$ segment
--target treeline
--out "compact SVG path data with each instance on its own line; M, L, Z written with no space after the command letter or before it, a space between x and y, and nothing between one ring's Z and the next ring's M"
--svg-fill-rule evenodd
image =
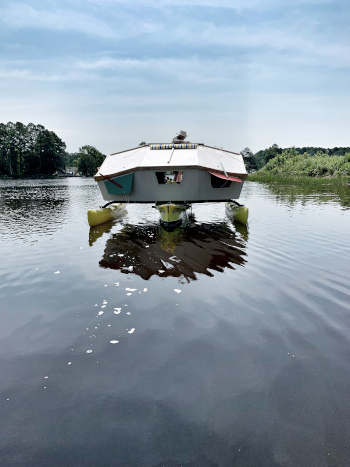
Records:
M346 177L350 176L350 148L341 148L349 151L341 155L337 152L330 154L330 151L324 149L313 152L309 151L301 153L295 147L282 150L272 158L259 170L249 179L258 179L259 177L274 176L278 176L291 178L296 177Z
M66 144L53 132L48 130L42 125L36 125L32 123L25 125L19 122L14 123L10 122L6 124L0 124L0 175L5 175L11 177L39 174L50 175L64 166Z
M271 147L261 150L254 154L252 152L248 147L241 151L245 161L247 168L249 171L261 169L271 160L292 149L294 155L301 155L304 157L324 156L326 161L328 157L338 156L341 157L350 152L350 147L336 147L332 149L327 149L320 147L304 147L300 148L296 147L290 148L280 148L277 144L273 144ZM330 164L336 164L336 160L331 160Z
M51 175L59 173L64 173L67 167L72 166L76 166L80 174L86 176L91 176L95 174L98 168L102 163L105 157L102 153L92 146L85 145L81 147L77 153L68 153L66 150L66 144L52 131L47 130L43 125L30 123L27 126L20 122L13 123L9 122L6 124L0 123L0 176L11 177L15 178L24 176Z

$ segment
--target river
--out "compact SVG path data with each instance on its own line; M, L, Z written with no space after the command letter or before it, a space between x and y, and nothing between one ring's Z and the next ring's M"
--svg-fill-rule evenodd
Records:
M0 457L2 466L129 466L135 467L328 466L350 466L350 187L300 187L275 184L269 186L251 182L244 183L241 199L251 209L248 228L234 223L226 216L223 204L194 205L188 226L168 233L158 226L158 213L149 205L128 205L125 214L114 222L89 230L86 211L104 203L93 178L75 178L58 180L0 180Z

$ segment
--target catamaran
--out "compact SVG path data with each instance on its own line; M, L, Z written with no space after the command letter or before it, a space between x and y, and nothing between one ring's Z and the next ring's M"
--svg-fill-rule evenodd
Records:
M115 216L125 203L154 203L160 214L160 220L163 225L174 225L181 222L186 211L192 203L215 202L226 202L238 209L244 208L236 202L240 195L247 173L242 155L238 153L200 143L185 142L186 132L182 131L169 143L153 143L144 145L107 156L94 178L97 182L103 198L108 202L101 210L91 210L89 218L90 225L96 225L106 220L110 213L111 217Z

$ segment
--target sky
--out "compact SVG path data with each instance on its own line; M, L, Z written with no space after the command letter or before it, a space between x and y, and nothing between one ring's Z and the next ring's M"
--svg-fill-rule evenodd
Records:
M0 0L0 123L16 122L41 124L53 131L66 143L68 152L77 152L81 146L88 144L107 154L134 147L141 142L170 142L178 131L186 130L190 141L212 145L239 152L247 146L254 152L277 143L281 147L319 146L323 147L350 146L350 0L45 0Z

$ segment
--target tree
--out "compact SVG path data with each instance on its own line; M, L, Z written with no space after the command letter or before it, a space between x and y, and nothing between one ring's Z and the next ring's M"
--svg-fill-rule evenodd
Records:
M252 152L249 147L247 147L243 149L240 153L243 157L243 158L247 159L245 158L252 158L254 156Z
M86 145L80 148L79 147L78 158L78 170L81 175L88 176L93 176L97 171L98 167L100 167L106 156L100 152L93 146Z
M40 157L40 173L47 175L51 175L64 166L64 162L65 150L66 146L64 142L53 132L48 130L44 130L38 136L35 144L37 153Z
M66 152L65 159L65 167L77 166L78 163L79 153L70 153Z
M245 147L240 153L243 157L246 168L249 171L257 168L254 155L252 151L251 151L249 147Z

